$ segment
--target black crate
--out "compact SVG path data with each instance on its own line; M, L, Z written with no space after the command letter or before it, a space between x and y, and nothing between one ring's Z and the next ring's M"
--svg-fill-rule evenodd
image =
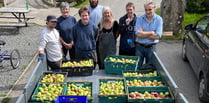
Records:
M62 64L68 62L68 61L63 62L65 61L61 62L60 66L61 64L61 71L64 72L68 72L68 76L88 76L92 75L94 67L94 65L90 66L88 65L84 66L86 65L82 66L78 67L80 66L76 67L78 66L68 67L63 67ZM74 60L69 62L73 62L76 61L74 62L86 61L84 60ZM93 60L90 59L90 61L93 65Z

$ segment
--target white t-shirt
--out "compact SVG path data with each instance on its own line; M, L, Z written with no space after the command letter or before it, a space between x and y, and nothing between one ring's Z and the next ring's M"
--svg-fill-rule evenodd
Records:
M60 38L58 31L55 29L52 30L52 31L47 28L46 28L42 30L40 37L39 51L42 50L46 49L47 55L47 59L52 62L54 62L58 61L62 59L62 52L60 40L59 38Z

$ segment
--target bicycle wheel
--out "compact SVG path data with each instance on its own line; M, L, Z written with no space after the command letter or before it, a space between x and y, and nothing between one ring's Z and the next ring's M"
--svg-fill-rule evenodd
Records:
M13 68L14 69L18 68L20 64L20 54L18 50L16 49L12 50L12 51L10 55L10 59L11 65Z

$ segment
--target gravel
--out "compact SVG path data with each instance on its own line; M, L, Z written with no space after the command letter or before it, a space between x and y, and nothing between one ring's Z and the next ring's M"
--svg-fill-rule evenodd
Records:
M0 28L0 40L4 40L6 43L7 44L1 47L1 52L8 49L9 53L14 49L18 49L19 53L20 51L21 60L21 64L18 69L13 69L10 63L10 61L5 61L1 64L0 65L2 65L2 67L0 67L0 96L2 96L7 95L7 94L16 81L20 76L33 57L34 57L38 50L38 44L40 32L42 31L43 27L35 25L36 24L30 24L28 25L30 26L17 29L18 28Z

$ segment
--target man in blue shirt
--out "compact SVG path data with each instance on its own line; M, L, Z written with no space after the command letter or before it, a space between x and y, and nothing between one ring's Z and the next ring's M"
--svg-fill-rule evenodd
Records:
M146 64L150 64L151 62L152 51L156 51L156 45L159 41L160 38L162 34L162 29L163 21L161 17L159 15L155 14L155 6L153 2L149 2L145 4L144 3L145 14L142 15L137 18L136 25L136 56L139 56L140 58L140 59L139 63L138 68L142 68L141 67L144 61L144 59L146 60Z
M95 53L96 47L96 42L98 35L98 27L93 22L89 21L89 11L87 7L81 7L79 10L79 15L81 19L73 26L72 30L74 46L75 46L75 58L80 60L93 59L94 63L95 65L96 63L96 51Z
M90 13L90 21L91 21L97 25L98 25L102 17L103 6L99 5L98 4L99 0L89 0L90 5L87 7L89 9Z
M100 23L102 16L103 9L104 7L100 5L98 5L99 1L100 0L89 0L89 4L90 4L87 8L89 9L90 15L90 21L94 23L94 24L98 26L99 22ZM100 62L98 46L99 46L99 42L98 40L96 44L97 44L96 47L97 45L96 50L96 51L98 63Z

